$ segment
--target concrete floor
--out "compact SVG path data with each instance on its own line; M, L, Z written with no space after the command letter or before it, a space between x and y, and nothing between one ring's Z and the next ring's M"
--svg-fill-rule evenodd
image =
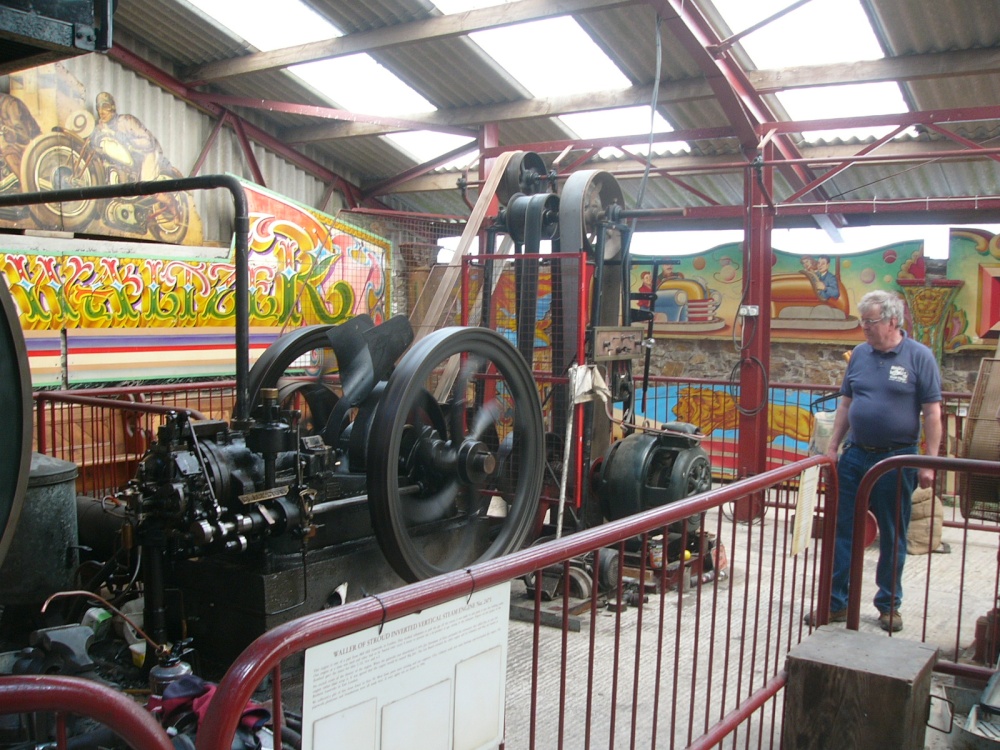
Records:
M581 631L564 635L556 628L544 628L538 646L542 663L537 680L539 704L535 717L534 748L584 748L587 744L586 683L580 676L593 640L597 674L591 708L589 747L652 747L655 721L655 747L685 747L701 734L697 710L713 697L705 694L713 680L691 681L696 687L689 691L679 690L675 706L653 705L652 692L645 687L632 693L634 662L627 653L619 669L617 694L611 672L616 644L614 614L601 611L595 633L590 634L589 611L583 619ZM996 534L944 528L943 539L952 552L909 557L904 578L904 630L891 637L919 640L939 648L942 659L969 663L973 652L976 620L994 606L993 595L997 573L998 540ZM529 748L532 718L526 707L530 704L532 659L534 647L531 624L511 620L508 659L507 710L507 750ZM754 726L723 743L721 747L764 748L780 747L781 696L757 713ZM950 732L941 731L949 724L944 701L934 698L931 705L932 717L926 732L926 749L1000 747L1000 743L973 744L960 726L965 716L956 716ZM866 549L866 569L860 630L888 637L878 626L877 612L871 605L878 545ZM934 675L932 695L955 698L960 687L953 678ZM758 674L775 668L773 655L769 666L766 651L775 647L761 644L757 664L742 665ZM560 706L561 676L557 667L564 643L570 666L567 686ZM771 602L771 607L800 622L802 610L794 601ZM730 587L739 592L742 572L735 564L729 579L713 585L728 594ZM687 633L672 646L682 652L695 653L697 633ZM658 637L651 613L642 624L644 649ZM648 672L654 671L655 657L641 656L642 685L649 686ZM621 630L637 627L635 608L622 617ZM653 594L646 606L649 613L657 610L659 595ZM522 582L514 582L513 601L523 596ZM633 635L619 646L623 653L634 648ZM662 596L676 607L677 592L667 592ZM687 729L689 717L694 717L694 730ZM682 602L685 612L693 599ZM767 534L758 536L767 544Z

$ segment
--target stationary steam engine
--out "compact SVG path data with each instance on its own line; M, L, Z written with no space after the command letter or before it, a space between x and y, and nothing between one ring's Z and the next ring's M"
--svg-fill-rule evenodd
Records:
M525 543L535 517L542 476L542 427L540 403L530 374L514 347L496 332L475 328L444 328L420 340L392 367L414 336L407 320L397 317L378 327L364 315L342 325L308 327L280 338L250 370L250 402L257 405L247 424L189 420L184 414L167 418L132 482L117 495L132 520L145 584L145 626L155 640L165 639L172 627L168 597L175 586L205 593L183 604L200 622L213 616L196 603L223 602L257 578L266 588L268 626L279 612L312 611L328 603L336 585L346 580L374 591L404 581L414 581L512 551ZM294 374L293 364L310 353L324 348L335 353L340 384L335 392L321 377ZM335 584L310 590L303 570L332 565L337 560L354 568L321 576ZM391 571L363 552L372 532ZM332 550L353 550L346 560Z
M309 326L281 336L237 383L237 418L230 423L179 410L164 419L134 478L110 498L78 498L79 549L94 560L85 586L128 600L141 581L144 630L159 644L191 636L221 660L234 656L261 632L283 621L407 582L454 570L519 549L551 523L557 494L569 498L569 530L628 515L708 489L712 476L695 428L673 423L651 433L634 433L626 420L635 411L631 360L648 353L649 339L630 305L627 213L617 181L604 171L572 174L558 196L539 156L518 152L505 162L499 215L487 234L486 278L492 278L495 238L502 233L513 243L517 294L516 330L504 335L490 328L490 284L482 284L482 327L445 327L416 340L409 321L396 317L376 326L365 314L338 326ZM30 444L30 397L24 342L5 288L0 290L6 316L0 361L18 364L5 382L20 383L21 391L0 389L0 401L24 417L17 447L1 457L14 468L0 468L0 537L8 545L21 500ZM608 379L611 403L578 408L565 376L576 365L601 368ZM551 349L537 364L535 342L539 271L544 263L551 265ZM626 418L624 439L611 443L614 402ZM699 551L698 524L677 535L689 549ZM547 406L544 420L536 379L544 376ZM573 429L585 431L583 441L569 440Z

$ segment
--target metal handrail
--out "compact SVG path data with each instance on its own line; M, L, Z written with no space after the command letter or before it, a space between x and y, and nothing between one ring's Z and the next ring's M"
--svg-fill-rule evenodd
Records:
M905 468L921 468L1000 476L1000 462L970 459L905 454L887 458L875 464L862 478L856 495L848 590L847 627L856 631L860 628L861 590L863 581L864 545L858 541L864 538L867 509L874 484L887 473ZM981 678L991 676L994 671L969 668L974 676ZM832 517L836 518L836 495L832 493L828 500L828 507L832 506ZM828 596L821 604L825 601L829 607Z
M150 712L131 698L109 687L88 679L54 675L19 675L0 677L0 713L55 712L62 742L57 747L65 748L65 714L84 716L99 722L113 731L134 750L173 750L173 745L167 734Z
M228 190L233 200L234 285L234 313L236 354L235 371L237 385L233 419L239 421L246 420L249 414L248 396L249 346L249 214L247 198L241 183L235 175L217 174L175 179L122 183L46 191L0 195L0 207L44 204L119 197L154 195L163 193L222 188Z
M610 546L731 502L750 501L752 495L798 475L812 466L832 467L832 462L824 455L818 455L776 468L755 476L633 516L592 528L460 570L287 622L267 631L242 652L223 678L197 735L197 750L216 750L231 744L243 708L261 682L270 674L276 687L280 684L281 661L304 650L361 630L420 611L425 608L470 595L476 591L521 577L599 548ZM834 525L824 524L824 544L832 548ZM274 710L274 722L280 722L280 711ZM820 596L829 599L828 582L825 594L820 588ZM828 571L821 574L821 579L829 580ZM280 734L280 726L274 726L275 736Z

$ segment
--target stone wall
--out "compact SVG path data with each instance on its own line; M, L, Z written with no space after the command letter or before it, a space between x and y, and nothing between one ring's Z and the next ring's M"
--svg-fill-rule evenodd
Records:
M728 379L739 358L735 343L723 339L657 339L652 353L650 374L692 378ZM771 382L829 385L839 385L846 367L845 354L853 347L833 344L773 343L771 349ZM974 350L945 355L942 365L943 390L957 392L971 392L975 385L981 358L994 356L992 351Z

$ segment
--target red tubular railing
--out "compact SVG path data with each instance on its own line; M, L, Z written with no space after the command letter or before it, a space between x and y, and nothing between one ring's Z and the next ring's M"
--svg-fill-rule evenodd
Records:
M173 745L167 734L151 714L129 697L94 681L80 678L47 675L43 676L0 676L0 713L11 714L34 712L51 712L56 714L57 749L63 750L67 747L66 714L90 718L109 728L134 750L173 750Z
M176 385L157 385L121 388L101 388L65 391L40 391L33 394L35 402L35 448L38 452L74 463L81 469L76 483L78 494L99 497L113 492L132 478L164 415L171 413L184 413L194 419L219 418L229 415L235 395L230 381Z
M541 627L541 587L536 587L531 649L531 687L522 703L508 704L508 732L529 735L507 738L508 748L534 746L536 732L557 731L559 747L601 747L608 732L637 745L651 723L654 737L669 737L669 746L709 747L727 737L759 746L776 745L775 732L780 725L780 701L770 700L784 688L783 655L808 633L800 617L811 608L827 615L835 523L823 523L821 548L814 540L804 554L788 555L787 537L800 473L807 467L830 465L825 457L817 456L636 516L582 532L498 560L298 620L264 634L227 673L207 721L198 732L198 750L227 748L249 693L268 675L273 677L275 734L280 734L282 717L281 661L305 649L498 583L510 581L554 565L568 571L570 559L609 545L623 551L623 541L642 534L644 545L636 577L655 577L660 592L659 607L639 605L632 620L614 613L611 683L600 682L606 675L596 646L601 626L596 596L590 603L589 654L577 660L578 640L567 631L568 600L562 604L562 632L552 641ZM676 617L669 611L665 567L651 572L647 565L649 536L696 512L705 514L705 526L724 545L740 580L740 597L733 577L726 585L670 590L670 602L676 596ZM999 475L1000 463L907 456L879 464L879 474L902 465L934 468L945 478L946 471ZM723 524L726 505L765 495L767 514L751 524ZM935 671L985 679L992 671L958 663L961 619L955 632L955 659L941 661ZM946 529L978 534L1000 531L995 525L945 520ZM141 402L111 401L101 407L157 412ZM830 485L821 513L835 519L836 488ZM853 627L857 628L861 587L852 579ZM642 703L653 703L652 717L638 714ZM931 607L931 592L925 591L924 618ZM650 683L646 665L655 663L655 677ZM616 594L621 595L624 579L619 575ZM955 589L965 590L965 572ZM586 703L582 710L574 703L578 695ZM866 478L864 494L877 477ZM513 713L524 710L527 717L522 721ZM928 581L933 556L927 555ZM863 555L863 545L855 544L856 554ZM547 720L558 711L558 723Z
M881 460L865 474L860 483L856 497L848 600L847 627L856 630L860 627L861 602L864 577L864 545L857 540L864 539L865 513L856 511L862 508L867 510L872 490L879 478L891 472L905 468L927 468L937 472L953 471L979 475L1000 476L1000 462L980 460L914 455L898 455ZM965 590L964 570L958 591L956 639L954 657L948 665L939 662L937 670L984 680L988 679L995 670L986 667L980 668L966 664L958 664L962 610L962 600ZM944 526L948 528L991 532L1000 535L1000 526L973 525L967 520L963 523L945 520ZM998 558L998 569L994 571L994 590L992 601L997 602L997 577L1000 572L1000 558ZM924 619L926 623L930 603L928 590L924 590ZM831 517L836 517L836 497L828 498L828 504L832 503ZM926 640L926 624L922 636ZM930 581L930 570L926 577ZM902 541L897 538L894 543Z
M308 648L492 585L534 574L553 564L568 571L569 560L609 545L624 550L624 541L641 534L644 542L638 570L629 575L641 581L654 580L660 594L659 607L638 605L634 621L614 613L613 682L601 685L597 598L590 602L589 655L576 659L577 640L567 631L568 603L562 605L563 632L550 642L541 626L541 586L536 587L531 652L531 688L521 704L508 705L508 711L526 711L525 718L510 716L507 730L529 735L508 739L508 748L534 746L536 732L557 731L560 747L601 746L606 732L627 737L633 745L651 722L654 736L669 737L669 745L704 747L754 727L758 737L743 736L748 745L768 746L765 732L780 727L780 701L770 700L784 687L783 655L808 633L800 617L812 607L823 621L828 614L837 488L829 485L823 507L822 542L811 541L802 555L789 555L789 532L801 471L811 466L830 466L824 456L804 459L644 514L578 533L485 564L298 620L266 633L244 653L227 674L208 719L198 734L198 750L226 749L249 693L269 674L274 679L275 736L281 731L281 661ZM39 446L70 459L80 451L78 425L97 418L88 409L115 410L114 425L122 412L142 413L144 430L164 412L185 410L196 418L199 412L218 418L232 406L231 384L218 383L39 393ZM676 587L676 618L668 608L666 566L651 571L647 565L650 536L697 512L706 514L702 524L726 549L740 579L720 586ZM949 471L1000 475L1000 463L902 456L892 465L925 466L941 471L941 480L953 478ZM750 524L727 523L726 504L752 501L764 497L765 514ZM964 419L960 411L965 395L948 394L949 439L961 442ZM938 672L983 676L989 672L957 663L962 620L955 632L955 659L940 663ZM953 514L944 527L968 533L1000 532L996 525L969 523ZM724 438L702 442L714 465L717 451L730 451L728 431ZM777 386L771 389L787 388L821 397L835 390L824 386ZM125 455L88 452L88 461L111 462ZM655 706L651 718L636 713L643 702ZM662 381L719 386L718 381ZM655 663L655 679L649 684L646 665ZM117 401L106 396L120 395L143 400ZM925 591L925 623L932 593ZM586 704L574 715L576 695ZM852 597L863 596L852 578ZM622 596L623 579L619 574L617 596ZM557 710L558 724L546 721ZM704 691L695 706L694 690ZM956 590L965 588L964 572ZM574 734L583 723L585 736ZM607 706L608 693L617 699ZM773 398L792 399L787 393Z
M77 481L77 493L97 497L112 493L132 477L154 434L153 418L173 413L183 413L194 419L206 419L205 415L198 410L174 405L156 404L135 400L125 401L86 392L43 391L34 394L36 405L36 444L38 452L75 463L82 469ZM140 394L125 394L136 398Z
M817 456L638 515L570 535L465 569L328 610L281 625L261 636L245 650L225 675L197 736L198 750L214 750L229 747L245 705L261 682L270 675L275 696L281 695L281 662L314 646L471 594L475 591L533 574L540 581L542 570L606 547L621 546L627 539L647 535L687 518L766 491L799 476L809 466L830 466L826 456ZM739 678L734 689L723 681L722 698L705 709L705 734L719 724L736 727L783 686L778 659L803 628L790 620L774 627L780 632L784 627L790 639L782 645L780 635L772 643L772 623L756 604L744 599L741 612L740 664L748 660L750 673L756 668L756 638L765 638L763 668L769 671L760 689L753 690L753 676L747 676L748 691ZM724 644L719 634L720 648L730 648L732 612L716 613L713 605L722 598L718 587L706 594L700 586L689 594L694 600L696 626L700 622L700 608L713 606L713 628L725 616L727 633ZM804 598L808 571L807 561L799 572L803 587L790 586L788 595ZM679 653L674 653L674 691L679 687L676 673L687 662ZM778 550L786 543L777 526L768 539ZM693 724L677 729L686 732L689 744L696 729ZM541 585L536 586L536 639ZM568 661L564 635L561 646L564 670ZM533 717L539 697L536 691L529 710ZM538 642L534 646L536 671L540 667ZM776 553L769 562L778 570L782 569ZM639 575L641 581L647 572L644 554ZM678 580L678 602L687 587ZM720 718L709 724L709 709ZM621 612L614 628L620 636ZM682 609L678 606L677 623L682 624ZM733 603L733 587L729 588L729 608ZM630 732L635 742L635 719ZM740 559L734 546L734 565ZM672 714L671 724L682 720ZM616 644L615 654L625 653ZM618 590L623 585L619 571ZM280 721L280 712L275 712L275 720ZM755 545L753 553L761 561ZM275 727L275 735L280 735L280 727ZM780 582L785 573L777 573Z

